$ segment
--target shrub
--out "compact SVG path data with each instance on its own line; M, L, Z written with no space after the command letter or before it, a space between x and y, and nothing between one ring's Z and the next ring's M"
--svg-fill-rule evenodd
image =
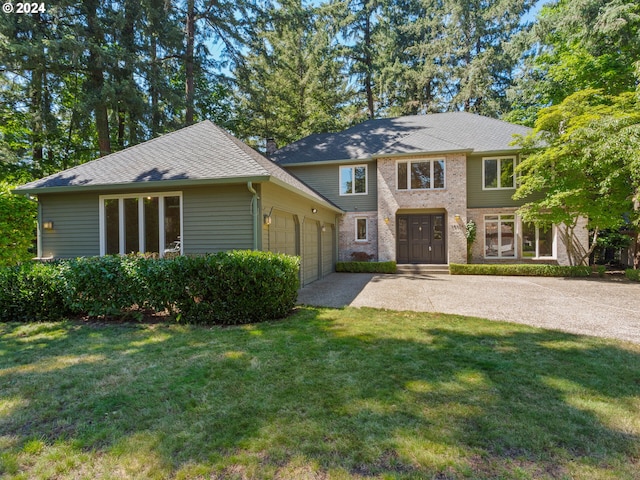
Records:
M199 323L237 324L281 318L290 312L297 298L299 261L297 257L262 252L236 251L197 257L180 257L169 259L152 259L139 256L114 256L83 258L46 264L28 263L14 267L0 269L0 319L4 321L28 321L58 319L70 313L104 317L141 316L140 309L149 309L159 312L168 310L180 321Z
M138 256L106 256L79 258L68 261L65 275L66 281L66 300L71 311L78 314L86 314L93 317L102 316L112 316L135 315L135 309L142 308L148 303L149 291L145 275L144 263L154 261Z
M45 264L31 262L0 269L0 321L21 321L26 322L56 320L61 319L70 312L65 301L65 274L66 266L62 263L49 263Z
M516 276L535 276L558 277L587 277L591 275L592 269L588 266L569 266L549 265L519 264L450 264L449 269L450 273L454 275L493 275Z
M196 323L240 324L280 318L288 314L295 304L299 283L298 276L299 260L295 257L272 253L248 251L235 251L197 257L179 257L171 260L168 266L168 272L171 276L172 290L175 294L174 310L178 313L178 319Z
M626 278L633 281L640 281L640 270L638 269L626 269L625 274Z
M337 262L336 267L336 272L361 273L396 273L396 262L392 261L387 262Z

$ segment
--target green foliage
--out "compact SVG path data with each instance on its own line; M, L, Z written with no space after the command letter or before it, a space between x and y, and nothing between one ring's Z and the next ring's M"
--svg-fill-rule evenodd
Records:
M627 279L640 282L640 270L638 269L628 269L625 271L625 275Z
M297 257L262 252L236 251L196 257L179 257L168 259L153 259L135 255L82 258L45 264L29 263L0 270L0 308L2 321L40 321L60 318L66 314L74 314L108 318L141 317L143 309L158 312L168 310L181 322L211 324L237 324L276 319L286 316L294 306L297 298L299 261Z
M550 105L559 105L567 96L584 89L600 89L608 95L614 95L635 90L640 72L640 37L637 33L640 27L640 4L635 0L603 1L599 0L549 2L543 7L534 26L521 41L528 45L520 77L510 92L512 111L505 119L533 126L538 111Z
M62 263L42 263L28 262L22 264L9 267L0 268L0 322L16 321L26 322L58 320L71 312L65 302L66 288L66 265Z
M473 244L475 241L477 234L477 225L473 220L469 220L465 226L465 234L467 246L467 262L470 263L472 258L472 252Z
M181 321L196 323L240 324L280 318L286 316L294 306L299 286L298 274L299 260L295 257L278 254L250 251L237 251L229 253L222 253L198 257L177 257L169 262L168 269L171 276L168 280L172 286L172 292L176 295L174 306Z
M396 273L396 262L392 261L384 262L363 262L354 261L350 262L336 262L336 272L353 273L384 273L391 274Z
M36 255L32 250L36 234L37 203L24 196L11 194L11 186L4 182L0 182L0 266L15 265Z
M514 196L515 199L526 199L531 193L544 192L545 196L539 200L526 203L519 211L525 221L560 225L559 232L565 244L570 246L569 253L573 264L585 263L595 245L599 230L620 228L625 221L625 215L632 214L632 223L637 224L639 212L633 201L640 191L640 177L637 172L640 149L640 100L636 94L624 94L612 97L599 90L584 90L571 95L559 104L541 111L531 135L518 141L527 155L518 168L520 184ZM576 241L576 228L580 217L588 219L588 228L594 232L591 249L581 248Z
M103 257L88 257L71 260L66 263L67 269L65 273L67 291L66 299L72 311L78 314L86 314L92 317L104 316L109 317L113 316L118 317L129 314L133 311L134 307L144 307L151 287L142 273L146 270L143 265L154 260L148 260L140 256L105 256Z
M532 276L555 277L587 277L591 275L592 271L591 267L587 266L569 266L549 265L519 264L475 264L471 265L459 264L450 264L449 269L450 273L454 275L493 275L516 276Z

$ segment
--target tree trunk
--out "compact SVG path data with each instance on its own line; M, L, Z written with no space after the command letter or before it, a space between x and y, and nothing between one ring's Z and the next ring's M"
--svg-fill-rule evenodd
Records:
M195 33L195 0L187 0L186 31L185 73L185 84L186 106L185 122L187 126L194 123L194 55Z
M108 109L107 104L103 96L104 80L103 70L104 66L100 52L100 47L104 42L104 38L99 23L97 12L99 2L95 0L85 2L87 13L87 35L90 40L89 47L88 78L88 92L92 99L91 104L95 116L96 128L98 139L99 155L103 156L111 153L109 130Z
M373 119L375 115L375 109L374 105L372 72L373 68L372 51L371 28L371 13L369 5L367 3L364 7L368 10L366 12L364 38L365 47L365 57L364 55L366 73L365 78L365 89L367 100L368 114L369 118Z

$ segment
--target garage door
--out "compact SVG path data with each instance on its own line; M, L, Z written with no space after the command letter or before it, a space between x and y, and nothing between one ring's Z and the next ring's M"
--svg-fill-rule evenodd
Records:
M303 275L303 284L305 285L319 279L319 270L318 266L319 258L319 234L318 223L315 221L305 220L303 228L303 242L304 242L302 255Z
M333 272L335 265L335 233L334 226L330 224L325 224L322 234L322 275L323 277Z
M269 251L276 253L281 253L291 255L299 255L297 244L297 233L296 235L297 225L294 215L283 212L274 211L271 216L273 222L269 226L269 243L267 247Z

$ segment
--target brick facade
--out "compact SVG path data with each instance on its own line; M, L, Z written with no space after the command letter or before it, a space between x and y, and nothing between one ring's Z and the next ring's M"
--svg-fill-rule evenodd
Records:
M448 254L446 263L466 263L466 240L465 236L466 210L466 154L447 154L449 155L429 156L403 157L401 161L437 159L445 158L445 188L436 190L397 190L397 158L382 158L378 160L377 169L378 201L378 257L380 261L396 260L396 214L401 213L431 213L444 212L447 226L446 241Z
M354 260L352 253L361 252L373 256L371 260L378 261L378 215L376 211L368 212L349 212L343 215L339 224L339 261L350 261ZM368 237L366 241L356 240L356 219L363 218L367 219Z
M570 264L566 248L559 233L556 233L556 254L555 258L545 258L537 259L523 258L522 253L522 232L521 223L516 215L516 242L516 258L485 258L484 254L485 244L485 215L503 215L516 214L517 207L501 207L499 208L475 208L467 210L467 218L474 221L477 226L477 234L472 250L472 263L546 263L564 265ZM582 245L588 245L588 232L586 228L586 219L580 219L577 227L576 227L578 238Z

